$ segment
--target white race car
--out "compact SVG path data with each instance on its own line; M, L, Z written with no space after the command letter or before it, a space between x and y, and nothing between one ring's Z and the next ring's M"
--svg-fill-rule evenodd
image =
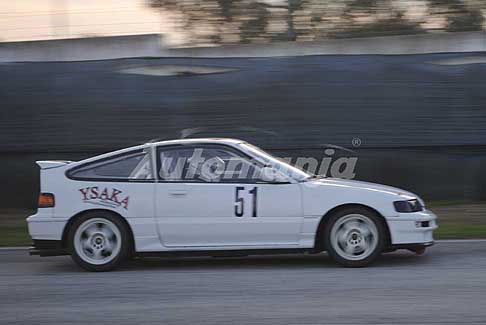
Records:
M128 258L137 255L154 255L167 256L194 255L225 256L276 253L319 253L325 251L336 261L344 266L359 267L367 265L383 252L404 248L420 253L433 243L433 230L437 228L435 215L424 208L424 202L416 195L399 189L370 183L312 176L241 140L208 138L176 140L150 143L113 152L77 162L63 161L37 161L41 169L41 188L37 213L27 218L29 232L33 240L32 254L47 256L70 254L76 263L87 270L104 271L112 269Z

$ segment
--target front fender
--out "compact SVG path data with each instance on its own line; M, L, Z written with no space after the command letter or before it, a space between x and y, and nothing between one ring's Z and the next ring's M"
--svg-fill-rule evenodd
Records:
M309 217L321 217L335 207L347 204L358 204L367 206L379 212L382 216L387 217L397 216L398 214L395 210L393 204L394 201L402 199L400 195L390 191L359 187L355 187L347 185L338 184L312 183L302 183L303 202L304 216Z

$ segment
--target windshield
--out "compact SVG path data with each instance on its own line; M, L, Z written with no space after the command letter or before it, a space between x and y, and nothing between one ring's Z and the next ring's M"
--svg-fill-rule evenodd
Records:
M300 182L306 180L312 176L304 171L289 164L275 157L261 149L255 146L245 142L239 144L247 153L259 160L269 165L273 168L281 172L291 178L295 180Z

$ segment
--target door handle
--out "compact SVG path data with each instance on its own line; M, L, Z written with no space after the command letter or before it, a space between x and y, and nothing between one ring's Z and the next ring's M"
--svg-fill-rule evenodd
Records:
M172 196L184 196L188 194L187 190L170 190L169 193Z

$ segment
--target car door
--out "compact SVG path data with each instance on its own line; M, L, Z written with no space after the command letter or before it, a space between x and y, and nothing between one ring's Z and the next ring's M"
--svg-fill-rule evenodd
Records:
M159 177L155 193L155 208L158 227L163 245L167 247L206 247L255 246L278 247L298 244L301 225L303 220L301 196L301 190L298 184L265 182L256 177L261 167L247 156L236 149L225 145L196 145L164 146L157 148L157 166Z

